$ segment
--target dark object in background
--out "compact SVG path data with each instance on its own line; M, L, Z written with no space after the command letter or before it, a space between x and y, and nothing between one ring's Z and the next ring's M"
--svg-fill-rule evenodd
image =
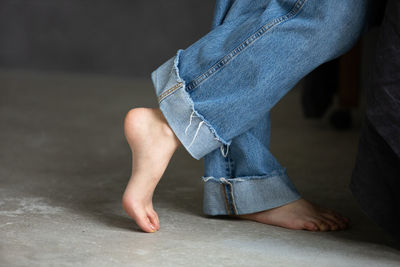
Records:
M330 116L330 122L333 127L338 130L343 130L350 129L352 126L352 118L350 109L336 109Z
M351 128L352 124L351 110L358 106L360 87L360 79L361 45L360 42L347 53L341 57L332 61L326 63L317 68L304 79L304 84L302 94L302 105L305 117L310 118L322 118L330 107L332 106L335 95L338 95L339 108L333 111L330 117L330 123L335 129L342 130Z
M306 118L322 118L330 106L332 105L335 92L337 91L338 81L338 59L335 59L324 64L320 66L307 76L304 80L304 84L301 98L303 111Z
M364 126L361 133L357 158L351 181L350 188L365 213L379 225L400 242L400 230L399 226L400 214L400 87L400 2L395 0L389 0L387 6L383 22L380 28L375 59L371 72L371 82L367 89L367 107Z

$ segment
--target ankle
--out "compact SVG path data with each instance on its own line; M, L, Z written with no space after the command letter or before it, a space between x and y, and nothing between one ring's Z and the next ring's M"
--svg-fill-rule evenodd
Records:
M175 134L173 130L172 130L163 114L159 108L155 109L155 110L159 117L161 121L162 125L162 131L164 135L174 140L177 146L180 146L181 144L179 140Z

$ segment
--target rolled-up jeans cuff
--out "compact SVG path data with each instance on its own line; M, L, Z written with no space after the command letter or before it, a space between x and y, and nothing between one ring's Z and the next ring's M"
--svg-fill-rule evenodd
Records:
M275 171L268 175L262 176L251 176L232 178L201 177L205 183L204 187L203 210L206 215L236 215L253 213L271 209L284 205L299 199L301 197L288 177L285 170Z
M179 50L176 56L167 61L152 73L152 79L158 99L160 108L169 125L182 144L186 149L195 159L199 159L224 144L228 145L231 143L224 140L217 134L215 130L205 118L195 110L194 105L189 93L185 89L186 82L179 76L179 71L178 67L180 54L182 50Z

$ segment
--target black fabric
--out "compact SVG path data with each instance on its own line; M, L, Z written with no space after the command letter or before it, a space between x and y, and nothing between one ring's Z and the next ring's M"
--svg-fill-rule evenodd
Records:
M367 90L367 116L371 122L396 153L400 157L400 64L400 1L389 1L378 39L376 56L371 75L372 79L371 84Z
M366 119L361 134L358 153L350 187L365 213L370 216L373 220L400 241L400 231L398 225L400 214L400 191L400 136L400 1L394 0L389 0L387 6L379 34L375 61L372 68L370 85L367 89L367 102Z
M400 220L400 195L398 191L400 187L400 159L383 138L375 129L375 128L368 119L366 119L361 133L357 158L351 181L350 188L354 196L358 201L363 211L375 222L389 233L395 238L400 241L400 228L398 227Z

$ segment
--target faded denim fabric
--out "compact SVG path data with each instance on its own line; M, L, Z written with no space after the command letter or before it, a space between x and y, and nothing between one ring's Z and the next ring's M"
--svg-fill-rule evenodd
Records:
M170 126L188 152L196 159L204 158L205 165L203 210L208 215L231 214L246 214L278 207L296 200L300 197L283 168L269 151L270 133L270 109L303 77L321 64L342 54L351 48L361 34L367 14L368 0L266 0L262 1L240 0L234 1L222 0L217 2L212 30L185 50L179 50L177 54L152 73L152 78L161 109Z

